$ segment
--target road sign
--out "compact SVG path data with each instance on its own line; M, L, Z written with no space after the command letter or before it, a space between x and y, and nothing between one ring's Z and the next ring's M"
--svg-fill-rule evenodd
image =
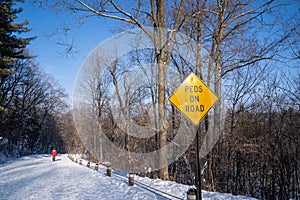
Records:
M212 91L192 72L182 83L173 94L169 97L169 101L178 109L191 121L197 126L202 119L218 100L218 96Z
M177 89L169 98L169 101L181 111L189 120L193 122L195 126L196 138L196 150L195 154L196 160L196 183L197 188L196 193L196 200L202 200L201 189L201 174L200 169L199 146L199 139L198 124L207 113L218 100L218 96L212 91L192 72L183 82Z

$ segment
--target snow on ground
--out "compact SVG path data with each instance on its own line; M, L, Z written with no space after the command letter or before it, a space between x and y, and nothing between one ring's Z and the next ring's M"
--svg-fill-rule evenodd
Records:
M61 155L57 157L57 161L52 162L50 155L33 155L20 158L0 166L0 199L7 200L32 199L43 200L62 199L71 200L75 199L86 200L92 199L127 200L147 200L182 199L186 199L186 191L191 187L168 181L154 180L147 178L136 177L136 182L135 186L129 186L125 173L115 171L111 177L106 176L106 168L100 165L98 171L93 170L95 165L93 164L87 169L85 161L82 166L73 162L65 155ZM221 199L242 200L249 200L249 197L237 196L229 194L213 193L202 191L203 200L208 200L212 199L217 200ZM145 189L145 185L148 187L155 188L165 193L155 193ZM165 192L172 195L168 196Z

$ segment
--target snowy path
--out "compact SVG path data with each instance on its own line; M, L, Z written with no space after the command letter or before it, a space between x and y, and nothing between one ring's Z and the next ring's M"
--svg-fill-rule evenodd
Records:
M8 164L0 166L0 199L6 200L13 199L69 199L131 199L157 199L155 195L136 187L129 187L127 182L104 176L105 175L71 162L66 156L58 157L56 162L51 162L50 156L40 155L21 158Z
M50 155L33 155L14 160L6 164L0 166L0 200L26 200L30 199L35 200L78 200L102 199L115 200L154 200L177 199L186 199L186 191L190 187L168 181L154 180L147 178L136 177L136 185L132 187L128 186L128 181L114 173L111 178L105 175L105 168L100 166L98 172L92 169L94 165L87 169L85 162L82 166L73 162L66 155L58 156L56 161L52 163ZM221 200L249 200L252 198L240 196L236 196L229 194L214 193L203 191L203 200ZM148 187L155 188L166 193L174 195L172 197L164 195L166 197L154 193L141 187L142 185Z

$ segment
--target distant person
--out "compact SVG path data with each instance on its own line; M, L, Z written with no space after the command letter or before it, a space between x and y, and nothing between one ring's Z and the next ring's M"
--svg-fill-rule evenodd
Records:
M55 161L55 157L57 156L57 152L54 148L51 153L52 157L52 161Z

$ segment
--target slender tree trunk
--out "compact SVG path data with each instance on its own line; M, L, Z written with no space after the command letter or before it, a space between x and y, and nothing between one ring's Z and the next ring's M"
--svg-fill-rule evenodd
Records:
M167 145L167 131L168 127L166 115L166 103L165 92L166 78L167 64L165 61L165 46L164 48L165 40L165 20L164 22L165 13L164 8L165 4L165 0L156 1L157 12L156 16L158 28L155 32L154 40L156 40L155 49L156 47L156 54L158 71L158 103L159 125L159 144L160 150L159 148L160 153L159 158L159 177L164 180L168 180L169 177L168 172L167 153L164 147Z
M221 66L221 54L222 56L221 48L222 50L223 33L225 28L224 24L223 24L226 11L227 4L227 0L221 0L217 3L219 4L218 6L219 10L218 11L219 15L218 20L218 24L219 24L216 37L216 54L215 58L216 58L215 62L216 62L214 73L214 89L216 94L220 96L221 92L221 80L220 76ZM213 135L209 137L211 137L209 142L210 142L215 139L215 135L218 135L221 130L220 131L220 127L221 107L220 102L217 102L215 106L214 113ZM214 151L213 150L210 156L209 154L209 160L208 167L210 178L209 177L211 187L214 192L215 190L215 184L213 172L213 167L214 157L213 153ZM218 147L217 145L216 148Z
M158 89L158 100L159 120L159 135L160 159L159 157L160 162L160 166L159 175L161 179L166 180L168 179L168 167L166 153L165 148L164 148L167 144L167 130L168 126L166 118L166 114L165 95L165 74L166 68L165 64L161 63L161 61L159 61L158 66L159 67L158 72L158 84L159 82Z

